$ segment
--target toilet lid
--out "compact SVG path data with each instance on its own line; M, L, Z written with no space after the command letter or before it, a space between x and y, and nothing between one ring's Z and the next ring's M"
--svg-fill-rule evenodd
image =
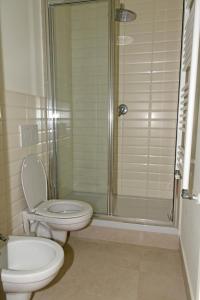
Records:
M36 206L37 206L42 202L47 201L47 179L44 167L42 161L37 157L34 155L28 155L23 161L21 173L22 186L27 204L30 211L34 211Z

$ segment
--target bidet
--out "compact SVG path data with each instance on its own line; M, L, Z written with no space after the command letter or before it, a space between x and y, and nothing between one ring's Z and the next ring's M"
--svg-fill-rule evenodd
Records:
M6 245L7 266L2 268L1 275L1 279L3 287L7 300L27 300L31 299L32 292L36 291L44 287L54 279L62 266L64 261L64 253L62 247L57 243L47 239L35 237L10 236Z

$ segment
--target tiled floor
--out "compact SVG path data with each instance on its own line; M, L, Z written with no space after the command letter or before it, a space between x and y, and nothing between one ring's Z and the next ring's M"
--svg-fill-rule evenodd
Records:
M58 276L51 286L35 294L32 300L114 300L186 300L180 256L177 251L145 247L109 242L104 242L81 240L71 238L68 244L65 248L65 264Z

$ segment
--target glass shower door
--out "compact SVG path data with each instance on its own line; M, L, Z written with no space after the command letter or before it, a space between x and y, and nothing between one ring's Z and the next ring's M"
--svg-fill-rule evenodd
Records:
M168 0L164 1L154 1L146 6L143 1L131 0L123 0L125 8L136 13L137 17L134 21L126 22L116 22L119 28L117 44L119 55L118 86L119 105L127 104L128 112L119 116L116 134L118 138L118 144L115 156L115 165L117 169L117 187L113 204L113 215L121 217L135 219L142 221L146 220L169 224L173 219L174 195L174 178L178 104L182 25L182 13L183 1L172 2ZM175 13L172 17L171 13L172 9Z
M64 3L58 5L50 1L49 6L51 41L53 78L54 86L54 132L55 136L54 143L55 143L56 169L54 170L57 190L56 196L60 198L82 200L89 202L93 206L95 213L107 214L108 174L108 139L109 125L108 121L109 103L109 33L108 11L109 9L108 1L78 1L64 1Z

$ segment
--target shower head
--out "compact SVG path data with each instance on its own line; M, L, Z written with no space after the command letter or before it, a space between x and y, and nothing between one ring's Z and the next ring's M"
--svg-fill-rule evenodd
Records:
M116 9L116 13L115 20L119 22L130 22L135 20L137 16L136 13L130 10L126 9L125 8L124 4L120 4L120 8Z

